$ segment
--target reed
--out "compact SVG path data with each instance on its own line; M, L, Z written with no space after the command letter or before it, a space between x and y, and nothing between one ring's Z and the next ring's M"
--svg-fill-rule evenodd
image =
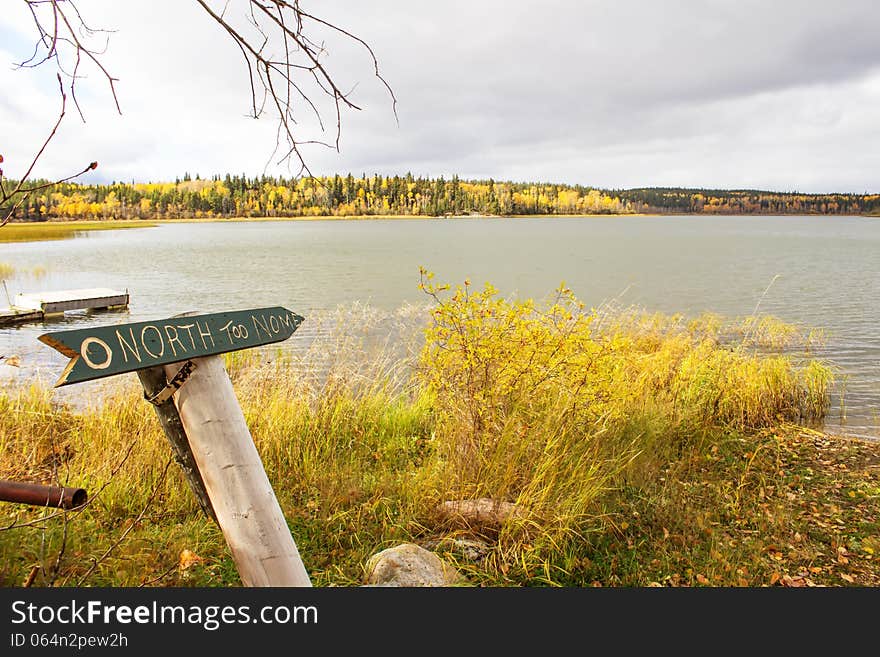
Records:
M802 361L788 355L767 355L751 349L757 342L751 319L733 325L711 315L687 323L684 318L610 308L588 309L563 285L544 303L504 300L491 285L473 291L468 283L450 293L423 272L422 286L436 302L421 361L423 382L436 397L438 456L445 466L442 497L453 499L483 497L515 503L525 511L522 519L503 530L498 543L505 556L498 567L517 562L524 573L547 572L555 556L583 543L586 534L605 530L601 506L606 492L626 481L649 481L660 476L665 464L732 432L752 432L786 422L816 422L825 415L832 376L830 367L815 360ZM760 336L780 335L790 347L799 330L767 321ZM779 348L784 342L774 337L771 343ZM731 335L750 336L736 343Z
M79 236L94 231L150 227L159 225L151 222L118 220L120 221L89 221L10 223L0 229L0 242L21 242L66 239Z

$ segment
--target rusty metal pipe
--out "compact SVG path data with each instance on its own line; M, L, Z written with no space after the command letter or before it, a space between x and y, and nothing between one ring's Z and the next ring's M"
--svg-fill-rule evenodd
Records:
M86 490L79 488L50 486L4 480L0 480L0 501L12 502L40 506L44 506L68 509L84 505L88 498Z

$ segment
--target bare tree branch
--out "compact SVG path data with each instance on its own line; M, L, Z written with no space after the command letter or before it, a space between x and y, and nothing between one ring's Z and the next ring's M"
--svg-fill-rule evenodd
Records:
M241 53L246 65L250 102L250 117L260 118L269 110L278 121L274 145L266 167L277 157L276 164L298 165L297 175L312 175L302 151L304 145L320 145L340 151L343 110L361 110L351 97L352 91L344 91L337 82L336 73L326 66L327 49L313 34L322 30L339 35L365 49L371 60L374 73L391 97L393 114L397 120L397 100L390 85L380 72L378 61L370 45L351 32L301 9L298 0L223 0L222 8L213 8L214 0L195 0L228 35ZM29 11L35 27L37 39L32 55L19 63L17 68L35 68L51 62L55 63L62 105L60 114L48 136L12 190L8 189L0 169L0 227L8 223L33 192L76 178L97 167L94 161L76 174L28 187L27 182L57 131L65 114L68 91L81 118L85 120L76 92L84 63L92 65L108 85L116 110L121 113L115 77L110 73L103 60L112 31L92 28L85 20L75 0L23 0ZM328 133L319 100L327 100L336 124L329 139L307 137L300 122L302 112L316 120L321 136ZM230 4L239 7L237 17L230 9Z
M105 551L98 559L93 559L93 562L87 571L80 577L75 586L82 586L85 581L91 574L113 551L143 519L147 511L150 509L155 498L164 483L169 467L173 461L173 456L167 460L163 470L150 495L137 517L131 522L121 534Z
M57 69L69 79L69 90L82 119L86 120L76 98L76 83L80 79L79 70L83 58L92 62L108 83L116 109L121 115L121 110L115 86L118 79L111 75L100 59L105 54L109 40L109 30L91 28L84 20L74 0L23 0L29 9L37 31L38 36L33 55L18 64L18 68L35 68L51 60L55 62ZM99 48L90 41L100 34L105 36L103 46ZM69 61L73 62L72 68ZM45 51L41 56L41 50Z
M327 50L307 33L317 27L327 28L365 48L371 58L375 76L382 82L392 101L392 111L397 119L397 100L391 87L381 73L373 50L364 40L350 32L301 10L298 0L240 0L246 3L245 17L253 31L247 32L236 27L227 11L231 0L226 0L222 10L216 12L206 0L195 1L222 27L239 49L246 63L250 93L251 117L260 118L268 107L274 110L278 123L275 146L269 161L286 148L277 163L299 163L298 175L311 173L301 150L304 145L319 144L339 151L343 109L361 109L339 85L335 76L325 65ZM83 64L94 66L108 85L117 112L122 113L116 87L117 78L110 73L103 61L111 31L91 28L84 19L75 0L23 0L31 15L37 35L33 53L16 65L20 69L33 69L54 61L61 105L57 119L22 176L7 182L0 168L0 227L5 226L33 193L76 178L98 167L94 160L78 172L49 182L27 183L66 116L68 92L83 122L85 116L76 94L78 82L85 77L80 71ZM51 586L58 578L68 545L69 522L76 519L88 505L99 499L101 494L128 458L135 443L132 443L106 483L83 505L68 515L67 510L22 523L15 519L0 532L29 527L41 529L45 540L45 522L62 514L63 530L61 545L47 574L41 566L34 566L23 585L29 587L39 571ZM298 112L302 109L315 118L322 134L326 133L325 122L314 91L305 85L310 81L331 102L336 121L332 143L300 136ZM170 458L143 508L135 519L77 581L80 586L143 519L163 484L171 462ZM153 583L170 574L170 570L145 584ZM97 37L104 40L100 47L93 43Z
M91 28L84 20L74 0L23 0L28 8L37 33L37 39L31 56L17 64L18 68L35 68L54 60L61 99L61 111L48 136L33 158L23 175L18 176L17 182L11 190L7 188L2 169L0 169L0 227L5 226L34 191L74 179L97 167L97 162L92 162L79 172L50 182L28 187L27 183L37 164L55 135L66 113L67 94L62 76L68 80L66 87L82 120L84 115L76 96L77 81L81 79L80 68L84 59L90 61L107 81L117 110L121 113L115 86L117 79L112 76L102 62L101 57L106 51L110 31ZM104 35L103 47L98 47L91 42L98 35ZM4 160L0 154L0 164Z
M363 47L371 58L375 76L381 81L391 98L393 114L397 118L397 100L391 87L381 73L374 51L363 39L346 30L302 10L298 0L240 0L247 4L243 13L248 25L238 26L229 12L230 0L226 1L222 10L213 9L210 0L195 0L230 37L241 52L246 63L253 119L264 115L267 98L278 122L275 147L270 157L270 161L280 154L276 164L295 162L299 168L298 175L311 173L300 147L308 144L319 144L339 151L342 128L342 110L347 109L361 109L339 85L335 76L325 65L326 49L309 35L310 30L326 28ZM336 122L331 141L304 138L298 125L299 110L304 110L316 120L322 134L326 133L325 123L315 95L329 99ZM305 86L310 81L317 91Z
M54 137L65 115L66 109L66 96L60 75L58 75L59 91L62 102L59 116L43 144L33 158L29 167L11 191L7 190L3 181L3 172L0 168L0 205L12 200L17 196L19 197L0 221L0 227L5 226L14 215L16 211L32 192L74 179L97 167L97 162L91 162L82 170L70 176L51 182L28 187L25 184L49 143ZM2 156L0 156L0 163L4 162Z

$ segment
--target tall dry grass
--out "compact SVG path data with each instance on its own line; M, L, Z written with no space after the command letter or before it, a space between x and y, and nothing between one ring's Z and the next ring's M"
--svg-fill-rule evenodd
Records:
M565 565L582 557L593 533L607 531L615 511L612 491L655 479L690 450L783 421L814 421L824 413L831 376L825 364L788 355L767 355L753 342L730 340L738 331L718 317L699 320L586 308L563 287L546 303L500 299L492 288L475 293L468 286L449 294L425 281L436 302L431 309L408 307L388 314L360 305L308 319L288 350L254 350L226 355L226 363L256 445L315 584L358 584L368 556L393 544L459 534L435 512L439 501L482 497L515 503L522 512L496 528L471 528L491 544L489 555L478 563L459 563L474 580L493 584L566 582ZM50 391L36 387L0 394L0 478L85 486L94 497L84 510L65 513L5 505L0 508L0 579L18 586L37 565L35 585L236 585L238 580L219 530L201 515L176 467L165 470L171 454L149 404L144 403L134 375L128 375L94 406L78 411L56 404ZM183 549L200 556L196 566L180 566Z
M524 572L542 572L550 582L550 564L558 554L571 550L588 532L603 530L605 493L626 481L646 481L660 476L663 465L694 448L733 432L753 431L784 422L816 422L827 410L831 370L821 362L758 352L769 344L791 346L799 330L774 321L729 323L711 315L696 320L608 308L588 309L563 285L546 303L502 299L491 285L476 291L467 283L453 291L433 283L429 273L423 272L422 286L435 301L419 374L434 398L437 420L438 498L486 497L516 504L524 513L502 529L499 545L506 563L516 561Z

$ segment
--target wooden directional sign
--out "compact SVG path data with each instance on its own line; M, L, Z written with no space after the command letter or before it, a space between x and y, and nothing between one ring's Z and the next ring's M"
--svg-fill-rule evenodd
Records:
M163 320L80 329L43 334L38 339L71 359L55 386L61 386L186 360L279 342L289 338L303 321L302 317L282 307L270 307L250 310L176 317Z

